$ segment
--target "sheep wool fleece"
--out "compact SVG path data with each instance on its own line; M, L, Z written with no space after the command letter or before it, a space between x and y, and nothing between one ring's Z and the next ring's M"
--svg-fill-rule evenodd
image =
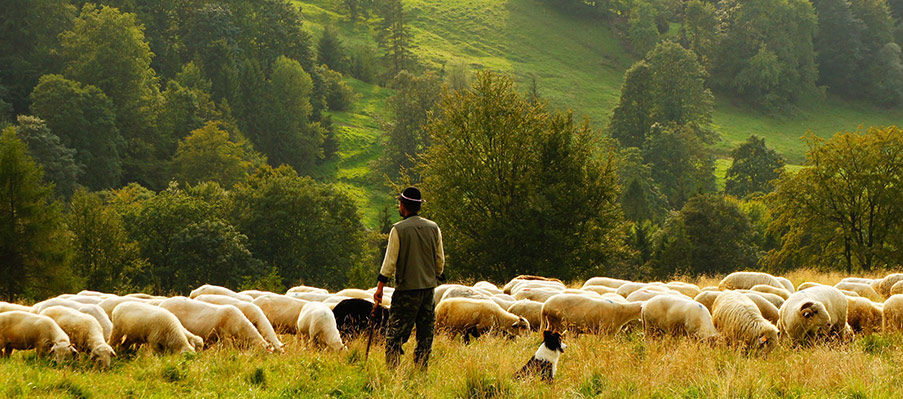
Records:
M386 359L389 366L394 368L398 365L403 354L402 346L409 338L412 330L416 325L416 339L417 343L414 359L416 364L423 367L427 365L431 351L434 333L435 317L434 288L395 291L392 297L392 306L389 315L388 328L386 336Z

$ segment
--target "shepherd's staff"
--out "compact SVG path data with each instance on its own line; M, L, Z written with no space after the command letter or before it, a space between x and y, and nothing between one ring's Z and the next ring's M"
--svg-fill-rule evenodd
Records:
M377 322L376 324L377 311L379 307L379 303L374 301L374 306L369 316L368 325L368 334L367 345L365 355L365 362L368 358L371 346L374 332Z

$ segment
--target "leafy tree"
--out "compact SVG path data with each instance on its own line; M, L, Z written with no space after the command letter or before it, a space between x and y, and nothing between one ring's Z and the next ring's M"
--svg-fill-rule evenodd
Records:
M332 26L326 26L318 42L317 46L318 64L325 65L335 71L346 72L346 59L345 50L342 42L335 30Z
M205 284L212 284L230 287L238 287L245 279L261 276L265 272L262 262L254 258L247 248L247 237L225 221L214 219L190 224L173 236L173 263L177 265L190 266L181 268L178 273L178 279L173 289L179 292L187 292L193 288Z
M651 165L644 163L641 150L632 146L620 151L619 157L620 163L618 168L619 182L621 189L619 201L625 217L629 220L639 223L647 220L658 223L664 220L668 210L668 204L667 199L653 179Z
M0 8L0 86L4 86L9 91L1 98L12 106L13 110L10 114L28 114L28 96L42 74L48 70L56 70L59 66L55 51L59 44L58 35L71 27L77 11L68 0L5 0Z
M817 30L817 21L812 4L807 0L724 0L719 3L722 30L724 34L712 63L712 86L739 96L752 103L771 111L782 111L802 96L813 92L817 75L813 39Z
M733 162L726 175L725 193L741 198L756 192L768 193L775 189L770 182L779 177L783 170L784 164L783 159L772 149L766 147L764 138L752 135L743 144L731 151Z
M637 147L642 146L654 123L673 123L679 126L690 126L697 130L702 138L708 140L706 130L710 122L713 109L713 96L705 86L706 73L698 61L696 55L673 42L663 42L647 55L645 59L637 63L628 70L618 103L614 110L609 127L611 137L618 139L624 147Z
M871 83L872 87L871 93L871 100L881 106L890 107L903 103L903 60L901 60L901 47L896 43L887 43L877 55L872 68L874 79Z
M449 88L456 90L465 90L470 88L470 77L471 73L468 64L462 60L458 60L449 64L448 69L446 72L445 81Z
M310 122L311 107L309 99L312 89L312 85L310 77L297 61L282 57L276 63L267 85L267 95L270 119L265 133L257 136L260 144L258 148L268 156L272 165L288 164L292 166L300 173L308 173L320 156L320 146L322 142L322 133L319 127Z
M403 169L417 175L412 169L419 157L430 145L430 138L426 128L429 116L433 112L440 97L441 85L439 78L433 73L428 72L418 76L402 70L394 79L391 86L395 90L395 94L387 100L387 107L390 112L390 119L384 128L387 132L385 142L383 146L383 155L380 160L381 168L390 178L396 178ZM415 181L420 179L415 176Z
M331 70L323 65L316 68L320 77L323 79L324 91L324 98L329 110L336 111L346 111L350 109L356 97L354 90L346 83L342 79L342 75L338 72Z
M860 93L865 94L866 98L880 105L889 106L899 105L903 100L901 93L903 89L900 67L901 62L899 50L899 46L894 43L894 21L889 8L885 0L855 0L850 3L853 14L864 22L865 28L862 35L862 61L859 66L860 72L852 77Z
M684 30L686 45L687 48L697 54L700 64L708 70L711 64L711 60L718 45L719 39L719 21L716 8L713 3L706 2L699 0L690 0L686 5L683 13L684 21Z
M186 25L183 42L188 56L196 60L198 65L204 71L204 77L212 83L212 96L217 102L226 99L233 99L236 93L235 83L238 71L238 58L242 51L239 46L240 34L240 27L236 25L236 18L228 4L220 3L207 3L200 7L192 13L191 23Z
M499 280L521 273L545 275L568 279L604 273L608 263L623 250L623 221L617 204L618 190L614 156L596 141L597 134L586 123L577 125L569 113L552 113L541 103L532 104L514 88L513 79L488 72L477 73L472 90L446 92L427 128L433 143L417 165L423 176L422 192L430 205L424 211L442 227L449 259L455 260L453 270L461 276Z
M640 55L645 55L648 51L652 50L659 41L659 32L656 23L657 11L653 5L646 1L637 1L630 10L630 15L628 21L628 34L635 54Z
M368 46L359 46L352 48L349 63L349 71L350 75L362 81L370 83L375 83L377 78L378 73L376 67L377 62L376 51L372 48Z
M134 14L121 12L115 8L104 6L100 8L88 3L83 8L72 29L61 34L61 52L65 63L64 74L67 78L100 88L113 102L118 129L127 141L123 165L125 181L137 181L154 186L162 184L160 177L154 174L161 169L159 160L154 158L155 147L160 146L153 132L154 106L157 101L158 91L155 71L149 66L153 55L144 37L143 31Z
M837 133L830 141L808 135L807 167L795 173L785 173L775 183L776 190L766 197L774 218L770 231L781 235L780 248L769 252L764 264L777 268L787 265L842 269L849 273L856 271L868 272L878 267L899 265L902 261L903 235L899 221L903 216L901 171L903 167L903 132L893 126L885 128L870 128L867 133Z
M389 66L391 76L396 76L400 71L410 69L413 61L413 55L410 49L412 36L407 25L405 14L401 0L383 0L379 3L378 12L380 19L376 40L380 48L385 52L383 57Z
M117 212L105 202L102 194L98 192L90 193L84 190L78 190L72 197L69 213L67 217L67 225L71 233L71 246L74 252L72 264L74 272L85 281L86 287L105 292L128 292L135 288L132 284L132 278L140 273L147 262L140 257L138 244L128 237L123 220Z
M814 39L814 48L817 53L817 60L819 71L819 83L827 85L831 91L842 94L854 95L858 88L856 83L859 72L858 68L863 56L861 37L865 28L863 21L853 16L848 0L818 0L813 2L817 14L819 30Z
M78 177L82 172L82 168L76 162L74 158L75 150L68 148L61 143L59 138L49 130L43 120L31 116L19 115L18 120L17 135L28 146L29 154L42 168L44 172L44 180L53 183L57 195L66 198L70 197L74 191Z
M704 194L690 199L679 212L672 212L661 229L653 237L653 249L650 261L650 267L658 277L663 278L675 274L703 275L724 274L752 267L756 264L756 248L754 244L754 232L747 217L736 204L728 201L722 195L712 194Z
M75 161L85 169L78 182L94 190L109 188L119 185L121 172L121 154L124 144L115 123L115 115L112 102L99 88L69 80L59 75L44 75L40 80L31 95L32 109L35 115L45 120L51 131L58 136L63 145L75 150Z
M29 157L26 144L16 137L15 127L7 127L0 136L0 272L3 276L0 286L0 297L10 300L22 297L33 298L46 296L72 287L74 282L69 269L69 252L66 243L66 232L63 224L61 203L53 201L53 185L42 183L43 173L40 167Z
M239 183L234 190L234 207L231 213L235 226L248 236L248 247L257 258L277 268L286 285L301 283L336 288L346 286L348 273L366 258L365 232L356 207L351 198L333 186L318 183L307 177L300 177L290 168L284 166L276 169L264 166L251 175L247 181Z
M262 157L251 149L244 143L232 141L229 137L229 133L221 128L221 124L216 122L208 122L204 127L193 131L185 138L181 140L174 161L176 176L181 180L193 185L203 181L213 181L224 187L231 187L238 182L246 178L253 169L262 165L266 161Z
M655 124L643 148L644 161L650 166L653 180L667 199L671 209L681 208L686 201L698 194L715 191L714 158L704 145L696 131L690 127L671 124L665 125Z

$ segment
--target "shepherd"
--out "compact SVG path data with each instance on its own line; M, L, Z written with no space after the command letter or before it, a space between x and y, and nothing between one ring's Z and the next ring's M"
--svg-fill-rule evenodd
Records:
M402 346L409 338L412 330L416 325L416 347L414 357L415 364L424 370L427 368L433 340L435 321L434 289L440 282L445 280L443 272L445 261L441 232L437 224L418 215L424 201L419 190L414 187L408 187L398 196L399 204L399 213L403 220L395 224L390 232L385 257L377 279L377 287L373 297L375 303L381 303L385 284L394 276L395 284L386 337L386 361L389 368L394 370L399 364L403 353Z

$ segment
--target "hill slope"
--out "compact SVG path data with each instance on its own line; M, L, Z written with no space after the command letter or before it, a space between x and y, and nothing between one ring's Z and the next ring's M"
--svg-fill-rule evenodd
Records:
M618 98L625 71L636 60L626 50L612 28L597 18L563 13L541 0L404 0L414 38L414 52L423 64L439 69L447 63L463 61L473 69L487 68L512 74L525 91L534 76L540 95L548 99L554 107L574 109L577 115L588 117L597 128L604 127ZM714 147L722 157L753 133L765 137L767 144L783 155L791 165L804 161L805 147L800 138L809 130L820 137L828 137L841 130L855 130L862 126L898 124L903 118L903 110L881 110L866 104L846 101L830 96L805 102L791 115L766 115L717 95L713 123L724 139ZM375 19L350 23L336 0L309 0L300 2L309 28L317 38L324 25L336 25L346 45L374 44L372 32L368 24L375 24ZM355 175L363 173L368 161L378 156L378 127L371 118L378 115L360 113L356 110L340 118L346 135L352 130L368 135L369 147L359 156L341 159L338 166L338 180L359 188L385 191L380 184L369 183L362 185L355 179L350 179L343 174L353 169ZM374 222L379 208L390 202L389 194L377 195L371 193L362 205L369 226ZM375 91L359 81L354 88L364 90L364 101L380 101L369 96ZM351 152L352 141L343 142L343 147ZM380 110L372 104L357 109Z

